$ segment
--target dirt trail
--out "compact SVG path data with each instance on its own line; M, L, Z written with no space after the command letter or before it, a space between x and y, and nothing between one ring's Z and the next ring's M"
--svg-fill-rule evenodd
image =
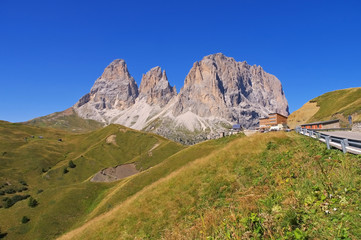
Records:
M151 156L152 156L152 151L160 145L160 143L156 143L148 152L148 155Z

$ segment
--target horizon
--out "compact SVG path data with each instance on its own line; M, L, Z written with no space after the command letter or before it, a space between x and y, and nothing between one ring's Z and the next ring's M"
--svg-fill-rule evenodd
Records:
M110 1L96 2L78 1L74 3L70 1L19 1L4 1L0 2L0 19L3 35L0 41L0 66L2 89L0 96L1 120L13 122L21 122L67 109L75 104L81 97L87 93L106 67L115 59L123 59L127 63L128 69L139 87L142 75L157 65L166 71L171 86L176 86L177 94L184 83L184 79L195 62L210 54L221 53L238 61L245 61L250 65L260 66L267 72L277 77L281 81L291 114L310 100L327 92L356 87L360 87L361 74L359 70L361 50L361 32L356 30L361 27L361 3L357 1L349 1L345 3L330 1L292 3L286 0L273 3L264 0L257 2L228 0L221 3L214 1L182 1L126 2Z

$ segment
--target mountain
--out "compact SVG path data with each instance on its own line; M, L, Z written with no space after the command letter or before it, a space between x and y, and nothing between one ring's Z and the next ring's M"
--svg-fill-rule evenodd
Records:
M139 89L139 100L144 98L149 105L158 105L161 107L165 106L171 99L177 95L176 88L170 86L165 70L162 71L160 67L154 67L150 71L143 75Z
M344 127L348 127L348 116L352 115L353 122L361 122L361 87L357 88L353 88L338 90L326 93L322 95L311 100L305 104L299 109L291 114L288 119L288 124L290 128L294 128L302 124L320 121L339 119L341 120L341 125Z
M280 81L274 76L265 72L260 66L251 66L244 62L238 62L222 53L205 56L201 61L195 63L186 77L184 85L177 95L175 87L171 87L165 72L159 67L155 67L143 76L139 90L128 70L124 60L114 60L105 70L101 77L97 79L90 92L80 99L73 107L76 113L84 119L92 119L106 124L115 123L136 129L150 131L183 143L192 143L216 136L234 123L239 123L246 128L257 126L259 117L263 117L272 112L278 112L284 115L288 115L288 104Z

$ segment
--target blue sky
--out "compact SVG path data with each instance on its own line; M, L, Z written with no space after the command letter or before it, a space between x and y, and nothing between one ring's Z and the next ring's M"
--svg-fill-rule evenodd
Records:
M106 1L70 1L66 0L26 1L0 0L0 82L0 119L14 122L26 120L64 110L69 107L90 90L95 80L100 76L107 65L115 59L121 58L126 61L130 72L139 85L143 73L156 65L166 70L171 85L176 85L178 91L183 85L184 80L193 63L210 54L221 52L240 61L246 60L249 64L261 65L266 71L278 77L281 81L292 112L301 107L305 102L326 92L338 89L361 86L361 1L320 1L268 0L178 1Z

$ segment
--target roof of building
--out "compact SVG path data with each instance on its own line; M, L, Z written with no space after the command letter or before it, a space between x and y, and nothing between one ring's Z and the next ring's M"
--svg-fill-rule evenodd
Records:
M324 121L310 123L300 125L302 126L308 126L313 125L324 124L328 124L335 123L341 121L338 119L334 120L332 120Z
M240 124L234 124L232 128L235 129L240 129L241 128Z
M271 113L268 115L271 115L276 114L286 118L289 118L279 113Z

